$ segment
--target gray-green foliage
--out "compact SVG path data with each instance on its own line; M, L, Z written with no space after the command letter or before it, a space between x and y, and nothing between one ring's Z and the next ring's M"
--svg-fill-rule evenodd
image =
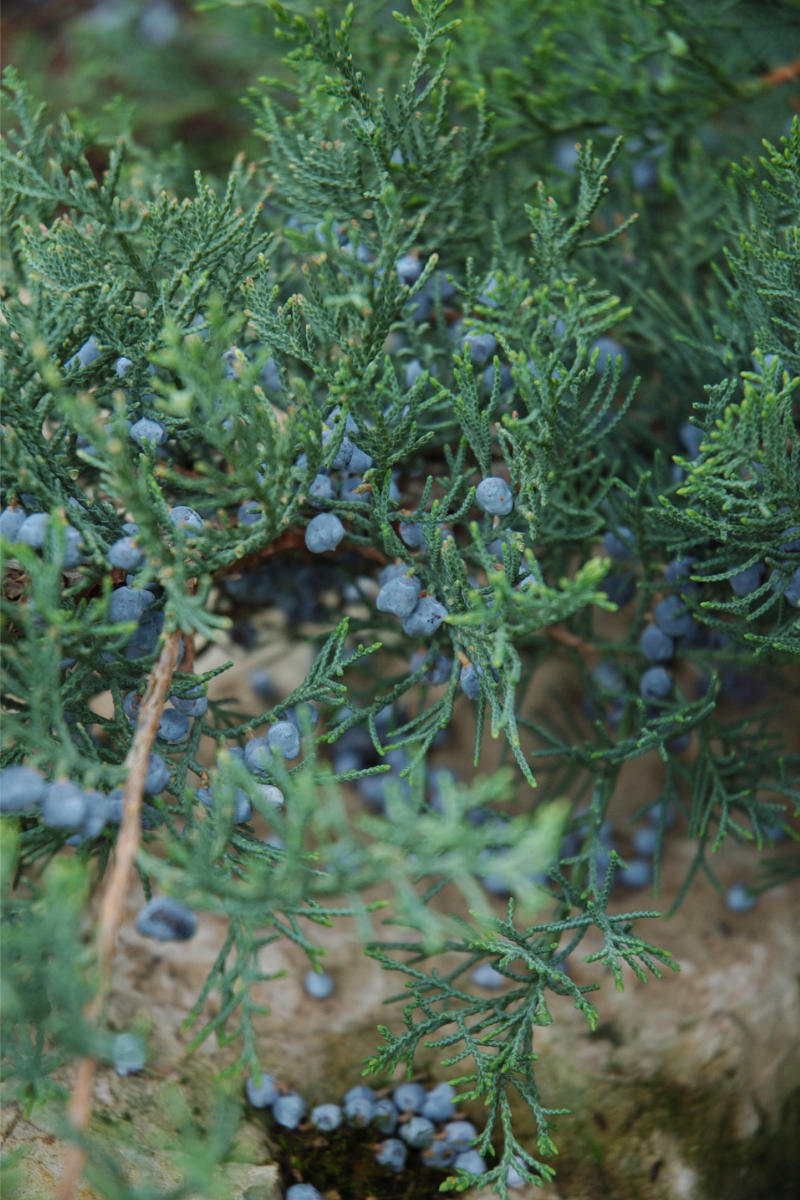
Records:
M125 693L143 691L161 643L138 654L133 625L111 624L108 549L134 520L164 630L215 639L239 610L281 598L282 579L301 569L319 626L312 669L291 694L252 718L213 702L183 745L166 750L173 776L144 832L138 865L145 887L226 917L229 937L187 1023L197 1023L212 988L221 1007L195 1037L237 1042L236 1070L258 1070L255 985L264 981L258 950L285 937L319 960L309 929L356 913L375 958L413 983L403 1034L387 1030L369 1069L387 1072L432 1037L450 1063L474 1056L463 1094L488 1101L483 1150L502 1132L503 1152L489 1174L501 1197L513 1155L522 1155L532 1181L551 1177L552 1109L536 1086L533 1030L551 1020L546 994L569 995L592 1024L597 1010L557 965L594 929L604 946L585 961L657 975L670 955L641 940L631 923L656 912L607 913L617 854L604 858L603 827L623 764L656 749L665 762L662 792L642 800L664 830L671 805L684 812L698 851L690 878L727 835L762 842L797 793L797 760L785 752L762 713L731 716L720 691L755 661L780 669L798 662L800 630L786 587L800 563L796 415L799 126L762 163L707 186L727 255L697 261L690 292L707 294L709 319L639 277L673 254L667 222L645 211L649 242L631 212L609 221L608 194L626 150L603 129L577 153L576 186L519 191L515 147L611 119L628 135L657 120L671 130L672 203L680 210L698 163L678 164L674 148L732 87L701 44L687 44L682 5L659 53L699 88L636 89L634 75L609 81L602 120L585 122L586 97L576 86L562 128L551 124L574 75L551 70L551 90L522 105L523 67L498 61L490 81L502 140L492 142L483 39L473 55L441 0L419 0L402 24L407 73L391 95L374 89L351 50L352 17L306 19L273 5L295 80L289 112L263 83L248 96L266 158L180 196L143 149L120 139L99 175L85 130L64 118L52 126L12 71L5 81L18 124L3 148L5 245L3 501L52 514L43 551L4 541L3 764L24 762L105 792L122 783L134 730L121 708ZM109 863L113 826L64 863L65 832L44 827L34 814L15 821L8 850L3 1021L8 1073L28 1104L40 1098L57 1063L104 1047L99 1033L63 1020L85 1002L87 949L59 932ZM672 555L697 557L681 596L695 619L672 695L654 706L639 698L639 638ZM503 744L503 769L426 801L427 752L454 718L461 664L479 667L475 764L485 726ZM331 466L347 434L372 458L357 497L330 502L348 532L337 558L309 567L301 538L313 479ZM269 768L287 803L275 811L229 748L306 700L321 707L326 725L318 740L305 722L300 762ZM398 559L449 612L420 663L394 617L376 611L369 575ZM587 694L591 718L582 722L563 697L544 714L527 703L535 672L554 655L570 664ZM405 752L403 777L386 783L384 812L349 818L340 785L381 774L388 749ZM322 753L365 729L378 765L334 775ZM507 518L487 518L474 504L474 485L488 473L509 478L516 504ZM411 929L407 942L382 944L362 892L388 883L392 918ZM613 609L613 574L637 585L619 641L598 632L597 610ZM464 972L487 959L515 984L492 1001L471 995ZM218 745L211 812L193 802L203 736ZM278 849L232 819L238 786L282 841ZM533 1112L539 1132L535 1152L515 1142L510 1099L515 1090ZM643 44L663 33L661 9L617 4ZM625 525L633 532L632 560L613 569L598 540ZM127 426L145 415L167 426L165 447L134 447ZM495 336L492 384L462 339L470 330ZM500 920L476 880L490 872L503 878L513 901ZM635 356L635 376L612 353L599 371L597 340L613 331ZM472 925L441 913L436 897L451 880L461 891ZM729 578L759 561L765 578L753 595L733 597ZM683 457L676 430L690 414L703 431L699 457ZM204 528L190 537L169 520L176 504L199 510ZM449 680L433 692L424 681L438 651L453 659ZM82 536L83 563L64 570L67 521ZM420 257L420 279L402 285L394 263L411 250ZM170 694L180 696L221 672L180 672ZM559 17L541 4L535 17L566 37L574 5ZM463 958L447 976L422 962L445 949ZM612 694L592 670L602 656L619 674ZM422 525L421 550L400 537L399 521ZM72 356L93 335L100 354L85 367ZM108 691L114 715L98 716L89 701ZM670 747L689 730L697 751L686 757ZM248 500L262 516L246 526L234 514ZM637 237L633 271L622 273L620 255ZM689 379L694 391L665 398L665 388ZM416 358L425 372L406 387L406 366ZM589 804L571 817L566 793Z

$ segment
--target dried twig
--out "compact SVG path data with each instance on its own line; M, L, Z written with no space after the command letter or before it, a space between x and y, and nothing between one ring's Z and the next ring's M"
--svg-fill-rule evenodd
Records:
M544 627L542 631L554 641L576 650L582 654L587 655L594 655L597 653L594 647L581 639L576 635L556 625Z
M791 62L780 66L774 69L762 76L763 82L772 86L791 81L800 76L800 57Z
M122 820L115 850L115 860L100 908L97 939L98 987L86 1014L89 1023L98 1024L111 988L111 970L116 940L122 921L129 880L140 844L141 807L149 759L180 650L182 634L178 631L169 635L151 674L141 707L134 740L126 761L128 773L125 789ZM82 1133L89 1123L96 1059L90 1055L79 1063L68 1110L68 1117L76 1133ZM69 1200L83 1164L85 1154L74 1142L67 1148L59 1200Z

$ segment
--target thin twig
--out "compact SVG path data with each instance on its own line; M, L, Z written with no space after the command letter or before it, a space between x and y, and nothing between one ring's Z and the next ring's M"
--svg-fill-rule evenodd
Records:
M576 650L582 654L596 654L595 648L581 639L576 635L556 625L544 627L542 631L553 640L561 644Z
M780 66L774 69L762 76L762 80L769 85L777 85L782 83L791 81L800 75L800 57L791 62Z
M151 674L141 707L134 740L125 763L128 773L125 789L121 827L116 843L114 864L100 907L97 938L98 986L85 1018L92 1024L98 1023L104 1010L111 986L112 965L117 936L122 923L130 876L140 844L142 800L150 755L180 650L183 635L178 631L169 635ZM68 1110L69 1120L76 1133L82 1133L87 1127L91 1111L93 1084L97 1060L90 1055L79 1062ZM73 1142L67 1149L60 1191L60 1200L69 1200L83 1165L85 1153Z

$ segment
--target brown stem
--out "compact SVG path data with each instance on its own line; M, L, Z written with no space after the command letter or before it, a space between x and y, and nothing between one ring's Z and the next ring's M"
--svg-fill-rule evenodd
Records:
M774 86L784 82L788 82L800 76L800 57L791 62L778 67L765 74L762 79L766 84Z
M576 635L564 629L559 626L553 625L544 628L542 631L553 640L561 644L577 650L582 654L595 654L594 647L581 639Z
M86 1020L92 1024L99 1023L110 991L112 962L117 936L122 922L129 881L140 843L142 801L149 759L180 650L182 634L177 631L168 636L151 674L141 707L134 740L126 760L128 775L125 788L121 827L116 843L114 864L100 907L97 938L98 988L86 1012ZM92 1055L79 1062L68 1110L68 1117L74 1130L80 1134L86 1129L91 1112L93 1083L97 1062ZM80 1147L74 1142L67 1147L59 1200L69 1200L83 1165L84 1155Z

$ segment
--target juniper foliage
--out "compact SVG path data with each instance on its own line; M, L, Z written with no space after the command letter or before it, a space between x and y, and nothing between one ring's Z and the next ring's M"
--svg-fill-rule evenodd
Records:
M798 802L798 757L787 753L756 700L759 665L789 692L798 656L800 494L796 419L800 128L766 145L766 157L714 177L695 130L722 106L758 96L757 52L688 6L514 4L538 50L523 62L504 6L468 7L460 26L446 0L414 0L414 16L399 15L397 64L376 89L352 7L339 20L271 4L294 84L263 80L247 96L264 159L237 158L226 181L197 177L190 195L131 137L104 148L80 120L50 120L12 69L4 82L16 122L3 146L4 302L3 504L48 516L42 547L3 538L3 766L22 763L105 794L124 784L135 732L124 699L143 694L167 633L181 630L186 648L220 638L233 618L275 602L287 613L289 634L314 644L314 664L292 693L252 717L212 700L180 744L157 744L171 777L147 812L137 866L147 895L166 894L227 919L228 936L186 1025L237 1048L227 1073L258 1072L259 950L280 938L295 942L317 965L321 950L307 930L357 914L371 955L409 983L403 1033L388 1026L367 1070L386 1075L426 1042L451 1064L473 1059L461 1094L487 1103L481 1151L502 1146L486 1178L503 1198L511 1165L533 1183L552 1179L554 1116L535 1079L534 1029L552 1020L547 993L571 998L593 1027L598 1010L560 965L593 930L603 946L584 960L608 966L621 989L626 965L642 980L678 964L632 929L657 911L607 912L619 856L602 839L622 766L655 749L665 763L662 792L644 800L662 837L672 808L684 813L698 850L683 891L727 836L765 844ZM4 816L4 1072L28 1107L57 1091L55 1068L88 1054L111 1056L105 1032L77 1019L95 986L77 918L112 863L116 825L77 839L32 811ZM500 770L428 793L430 749L465 709L458 681L465 666L476 667L475 767L486 730L504 746ZM400 563L447 612L433 637L410 636L374 603L378 565ZM355 444L365 466L344 493L323 504L345 527L345 544L313 565L302 540L320 473L335 479ZM652 614L676 621L680 646L661 699L640 695L640 636ZM249 738L296 710L303 750L294 766L274 755L257 775L238 756ZM112 599L125 582L107 556L130 522L145 562L131 586L148 607L137 621L116 622ZM550 658L566 663L587 694L588 721L566 693L545 712L531 706L533 679ZM524 187L526 149L590 130L568 168ZM408 940L383 942L362 894L380 882ZM513 512L493 519L475 506L475 485L490 474L509 480ZM485 960L514 984L492 1000L473 995L464 975ZM169 695L186 700L227 668L197 673L178 664ZM341 785L379 786L379 811L352 818ZM589 14L599 31L576 83L574 19ZM271 844L234 819L239 789L276 836ZM535 1116L536 1147L520 1146L513 1130L515 1093ZM357 768L335 772L325 755L358 739L365 756ZM444 913L437 898L450 881L460 890L472 923ZM634 155L641 146L663 189L648 202ZM144 417L162 423L164 443L132 441L129 427ZM478 880L498 877L511 900L500 918ZM630 70L621 70L608 41L623 28L631 41ZM115 1167L94 1163L96 1185L124 1195ZM614 641L597 616L619 608L627 619ZM192 787L210 774L214 805L199 805ZM665 580L663 564L688 555L686 571ZM434 961L446 949L462 962L444 975ZM600 546L604 533L623 545L615 563ZM197 528L174 523L177 506L194 510ZM754 567L756 586L739 594L732 583ZM266 778L286 800L278 809L259 788ZM586 117L595 76L605 107ZM324 728L315 733L305 704L321 709ZM428 675L444 654L448 666L436 686ZM206 1022L203 1005L213 990L220 1006ZM784 860L764 883L790 876ZM207 1147L208 1172L225 1151Z

